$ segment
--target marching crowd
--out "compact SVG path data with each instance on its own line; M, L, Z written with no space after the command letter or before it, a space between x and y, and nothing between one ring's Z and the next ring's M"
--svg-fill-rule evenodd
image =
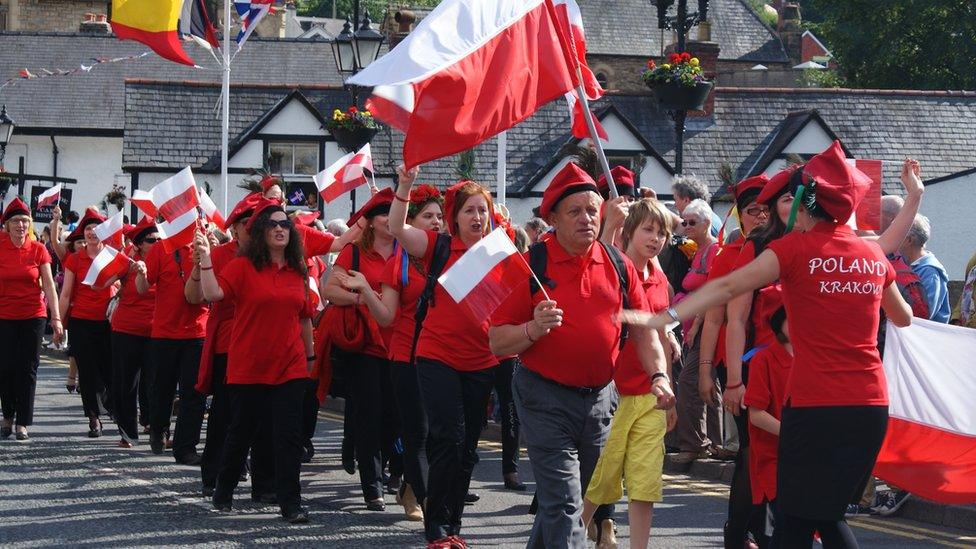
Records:
M1 439L29 440L40 351L45 332L59 345L70 331L68 391L79 390L89 437L101 437L110 417L125 449L146 436L155 455L171 449L176 463L201 468L201 491L218 511L231 511L237 485L249 476L251 499L279 506L283 518L294 524L310 520L302 504L299 472L314 456L313 438L319 406L328 396L345 398L342 467L359 478L366 510L383 511L390 492L410 520L422 521L428 548L463 548L462 514L478 497L469 488L490 401L502 425L504 487L525 492L519 473L520 446L525 446L535 482L529 547L584 547L588 536L600 547L615 547L614 505L627 493L631 547L647 547L655 502L662 501L664 455L679 465L708 457L736 461L723 537L726 547L809 547L816 536L828 547L857 547L844 515L893 512L909 495L894 488L877 492L871 472L887 426L887 396L882 364L884 318L902 327L914 316L976 327L973 299L974 256L958 308L950 308L946 270L926 248L931 224L918 211L923 192L918 161L906 160L901 173L906 198L883 197L879 231L856 231L845 223L865 196L871 181L848 162L837 143L829 150L774 175L750 177L734 186L736 224L724 221L710 208L707 186L690 176L673 180L674 204L659 203L624 167L611 171L619 198L613 198L606 177L595 180L573 162L561 170L545 191L537 216L519 227L481 184L462 180L442 193L431 185L416 185L420 170L399 168L396 187L377 191L347 222L322 225L316 213L287 213L278 180L269 177L230 212L223 231L201 221L194 242L168 254L152 217L125 228L128 273L97 286L82 283L103 245L93 229L106 218L94 208L72 216L54 208L54 219L36 240L29 207L16 198L3 211L0 239L0 359ZM506 230L532 271L488 318L474 318L436 280L491 230Z

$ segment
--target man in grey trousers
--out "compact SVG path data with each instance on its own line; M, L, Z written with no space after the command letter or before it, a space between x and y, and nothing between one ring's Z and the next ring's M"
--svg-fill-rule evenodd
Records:
M537 266L539 257L545 258L545 272L535 272L544 286L533 288L528 281L513 292L492 318L489 338L493 352L500 356L519 354L523 365L513 375L513 391L537 486L538 510L528 546L544 548L586 547L585 533L581 518L582 497L609 432L616 392L610 383L621 340L621 327L616 318L626 300L629 309L648 309L636 268L623 254L598 242L602 201L595 181L572 162L555 177L544 194L540 212L555 229L554 234L530 253L530 263ZM662 344L654 331L631 327L627 345L636 345L640 361L652 380L652 390L663 409L674 405ZM622 269L628 286L622 289L618 267Z

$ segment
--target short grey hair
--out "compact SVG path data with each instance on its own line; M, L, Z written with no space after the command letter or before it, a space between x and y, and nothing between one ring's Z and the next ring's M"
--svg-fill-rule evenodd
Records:
M526 222L524 226L526 230L533 230L539 233L544 233L549 229L549 225L542 219L538 217L533 217Z
M713 211L705 201L700 199L695 199L688 204L682 213L682 216L689 215L697 217L700 222L710 224L712 217Z
M904 201L901 197L894 195L886 195L881 198L881 210L883 214L893 217L897 215L904 205Z
M910 242L918 246L923 247L927 244L931 236L931 227L929 219L925 215L917 214L909 230L906 238Z
M346 224L345 220L339 218L328 221L325 226L327 231L337 237L341 237L349 228Z
M711 195L706 184L693 175L678 175L673 178L671 186L674 195L692 200L699 199L707 203L710 201Z

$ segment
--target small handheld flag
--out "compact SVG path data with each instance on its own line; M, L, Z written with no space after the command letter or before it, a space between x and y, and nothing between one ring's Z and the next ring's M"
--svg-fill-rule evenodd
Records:
M52 207L56 205L60 200L62 185L63 184L59 183L58 184L45 191L37 197L37 209Z

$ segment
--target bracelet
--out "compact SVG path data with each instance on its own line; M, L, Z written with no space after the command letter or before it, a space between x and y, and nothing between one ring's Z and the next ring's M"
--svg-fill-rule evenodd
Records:
M655 380L662 378L668 380L668 377L666 373L660 372L656 372L651 376L651 380L652 384Z
M743 386L743 382L740 381L738 384L731 385L727 385L724 390L727 390L736 389Z
M203 267L201 264L200 269L202 271L208 271L213 270L213 266L212 265L208 267Z
M538 340L533 339L530 334L529 331L529 324L531 321L530 322L526 322L523 326L524 330L524 333L526 337L530 342L534 343Z
M713 363L713 361L708 359L702 359L700 360L699 361L699 365L708 364L708 365L712 365Z
M362 293L358 292L356 292L356 305L361 305L362 303Z
M667 313L674 322L681 322L681 320L676 310L672 307L668 307L666 311Z
M52 317L51 322L56 322L54 321L61 322L61 318L59 317L55 318L53 318Z
M409 203L410 201L410 197L408 192L408 197L405 199L398 195L400 194L394 193L394 198L399 201L405 203Z

